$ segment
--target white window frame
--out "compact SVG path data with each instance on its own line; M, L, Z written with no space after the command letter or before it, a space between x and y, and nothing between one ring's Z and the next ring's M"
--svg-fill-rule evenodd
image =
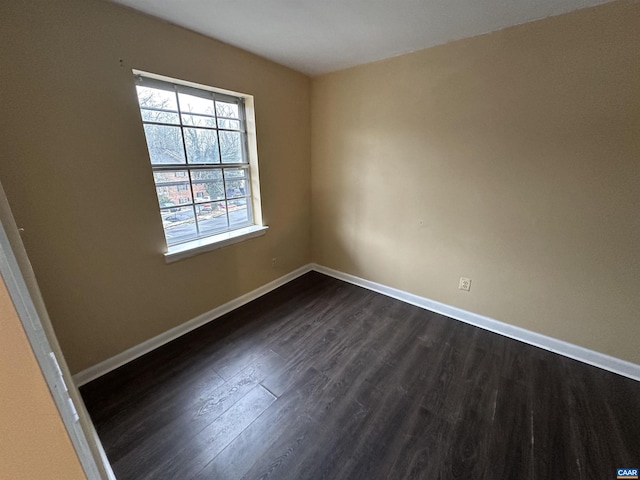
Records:
M167 263L253 238L265 234L268 227L262 224L262 212L260 198L254 104L253 96L185 81L137 70L133 70L137 85L146 85L167 90L171 88L191 94L195 93L206 94L211 93L216 99L237 101L241 114L242 130L244 138L243 147L243 162L238 164L227 163L183 164L154 165L149 161L152 171L173 171L177 173L187 171L186 177L189 181L189 189L191 193L191 205L196 206L198 198L194 195L190 171L201 169L218 169L239 167L248 169L248 179L250 195L247 199L247 207L249 222L245 225L230 227L226 231L199 235L195 238L171 245L165 240L167 246L164 256ZM184 125L179 111L181 133L188 125ZM228 191L224 186L224 197L227 202ZM163 210L158 199L159 213ZM149 124L141 118L142 124ZM176 204L176 207L181 207L185 204ZM216 123L216 132L220 128Z

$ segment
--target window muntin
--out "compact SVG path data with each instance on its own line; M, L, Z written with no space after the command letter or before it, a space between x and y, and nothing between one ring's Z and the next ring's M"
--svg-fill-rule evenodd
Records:
M247 151L247 133L243 98L210 90L196 88L136 74L136 87L166 240L169 246L253 225L250 169Z

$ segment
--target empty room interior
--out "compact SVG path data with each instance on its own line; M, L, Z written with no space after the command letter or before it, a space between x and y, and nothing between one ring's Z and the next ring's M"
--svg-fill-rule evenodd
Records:
M0 39L1 144L0 179L7 205L0 208L3 288L0 292L0 479L456 479L636 478L640 459L640 245L640 2L633 0L496 1L309 1L183 2L131 0L2 1ZM32 301L69 392L55 392L21 311ZM71 423L56 397L68 395L78 415ZM11 288L24 275L27 295L19 298Z

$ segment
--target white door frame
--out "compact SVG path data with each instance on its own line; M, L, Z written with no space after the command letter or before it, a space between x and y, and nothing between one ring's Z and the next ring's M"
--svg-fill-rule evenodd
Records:
M0 185L0 272L34 353L84 471L89 480L116 480L80 394L74 383L60 348L43 301L17 227L1 184Z

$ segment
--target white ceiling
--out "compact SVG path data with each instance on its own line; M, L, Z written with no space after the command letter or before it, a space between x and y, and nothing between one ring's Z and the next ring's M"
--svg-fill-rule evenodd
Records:
M181 0L111 0L241 48L310 75L317 75L426 48L453 40L472 36L606 2L610 0Z

